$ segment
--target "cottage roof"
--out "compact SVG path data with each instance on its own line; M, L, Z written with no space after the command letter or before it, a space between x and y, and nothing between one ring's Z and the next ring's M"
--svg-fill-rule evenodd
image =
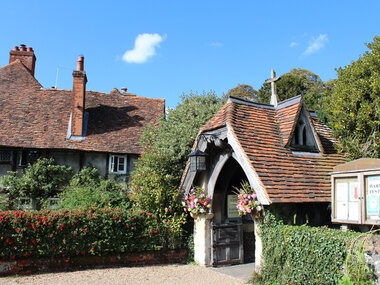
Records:
M331 197L330 186L330 173L334 166L344 162L343 155L336 152L333 146L333 140L330 129L319 121L314 113L308 111L300 95L279 103L277 108L271 105L252 102L238 98L230 97L228 101L211 120L202 127L201 133L217 129L226 126L236 139L244 153L244 157L248 160L257 174L264 188L265 194L272 203L285 202L329 202ZM313 153L293 151L288 145L292 138L292 134L302 108L305 108L304 112L308 115L313 133L315 132L317 141L320 145L319 152Z
M147 124L152 123L156 124L160 115L164 114L165 100L123 95L123 93L108 94L94 91L86 91L86 110L89 114L87 129L87 133L84 140L71 140L67 138L69 122L72 109L72 91L59 89L44 89L19 59L0 69L0 146L28 148L51 149L72 149L88 151L122 153L140 153L141 149L138 142L143 129Z

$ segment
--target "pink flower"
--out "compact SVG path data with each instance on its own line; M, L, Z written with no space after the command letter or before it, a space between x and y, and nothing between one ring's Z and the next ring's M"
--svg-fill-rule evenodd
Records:
M247 210L248 213L251 213L252 210L249 208Z
M246 197L249 195L245 194L243 196L244 198L248 198Z
M258 196L256 194L252 194L252 198L254 199Z
M204 196L204 194L202 194L201 193L200 198L203 198Z
M187 210L187 208L184 208L185 213Z

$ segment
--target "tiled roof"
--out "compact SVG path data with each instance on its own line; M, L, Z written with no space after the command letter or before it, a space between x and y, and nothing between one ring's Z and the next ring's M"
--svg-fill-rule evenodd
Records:
M343 155L336 153L333 147L333 142L330 129L323 125L315 116L311 116L311 121L322 145L324 152L311 154L293 152L284 144L291 139L291 132L296 121L302 100L300 96L285 104L279 104L276 110L272 105L265 105L232 98L228 102L202 129L202 132L228 125L238 140L245 154L249 159L252 166L257 173L271 201L275 203L282 202L330 202L331 189L330 173L334 166L344 162Z
M86 110L89 114L87 133L85 140L77 141L67 139L67 135L72 103L72 90L44 89L19 60L0 69L0 146L7 146L27 148L60 149L73 149L89 151L123 153L140 153L141 149L138 142L143 129L148 123L157 123L160 116L164 114L165 104L165 99L155 99L117 94L109 94L92 91L86 91Z

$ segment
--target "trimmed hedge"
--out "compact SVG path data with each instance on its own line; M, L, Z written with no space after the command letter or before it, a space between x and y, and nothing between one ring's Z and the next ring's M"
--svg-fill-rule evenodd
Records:
M338 230L325 227L294 226L284 225L282 222L276 221L272 214L268 213L261 227L261 234L263 245L263 255L264 263L262 269L261 276L256 277L261 284L337 284L342 277L347 255L352 242L360 233L344 232Z
M80 255L104 255L136 252L160 249L162 244L160 223L154 215L144 212L133 213L129 210L109 209L96 209L92 208L84 211L70 211L66 210L54 211L35 211L31 212L21 211L14 211L0 212L0 260L11 260L29 257L69 257Z

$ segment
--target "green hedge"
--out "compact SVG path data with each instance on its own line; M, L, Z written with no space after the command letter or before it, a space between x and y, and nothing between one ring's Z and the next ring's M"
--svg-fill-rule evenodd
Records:
M282 222L276 221L273 215L268 212L261 226L261 233L263 245L263 257L264 261L262 269L261 276L256 276L259 280L261 284L338 284L339 280L343 277L343 270L348 252L353 240L360 233L345 232L325 227L294 226L284 225Z
M162 238L164 227L160 227L160 223L153 214L142 212L134 213L128 210L98 209L91 209L83 211L35 211L31 212L17 211L0 212L0 260L6 260L21 259L29 257L70 257L78 255L102 255L134 252L159 249L162 243Z

